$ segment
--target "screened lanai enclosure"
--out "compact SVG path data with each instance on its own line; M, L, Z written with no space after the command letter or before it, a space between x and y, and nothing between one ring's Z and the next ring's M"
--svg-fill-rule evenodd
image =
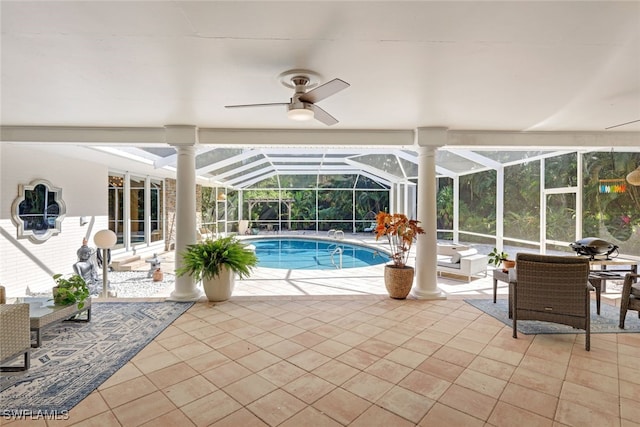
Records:
M436 154L437 192L437 226L439 239L501 247L505 245L529 248L544 253L550 250L571 252L570 243L583 237L598 237L618 245L621 253L640 256L640 187L627 182L626 176L640 166L640 152L629 148L604 151L474 150L441 148ZM411 150L376 148L218 148L199 146L196 158L196 174L203 188L199 194L202 211L201 225L216 234L242 233L324 233L330 230L341 230L347 233L371 232L376 213L380 211L401 212L416 218L419 193L417 153ZM165 236L172 226L167 215L163 226L159 216L166 216L157 181L150 185L147 205L144 186L129 184L139 204L129 209L136 231L129 238L145 238L144 218L149 217L147 238ZM171 168L177 160L174 148L127 149L123 154L150 161L157 167ZM110 218L112 224L127 220L125 210L110 205L110 216L121 212L121 218Z

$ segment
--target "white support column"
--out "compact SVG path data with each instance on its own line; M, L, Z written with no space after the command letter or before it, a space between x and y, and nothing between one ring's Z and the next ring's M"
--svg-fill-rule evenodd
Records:
M174 147L177 152L176 197L176 226L175 263L176 269L182 267L182 258L180 254L186 249L187 245L196 243L196 185L195 162L195 146L197 142L197 128L193 126L166 126L166 142ZM192 277L188 275L175 278L175 287L168 300L181 301L193 301L200 298L201 293Z
M417 128L416 141L418 145L418 220L425 231L425 234L418 236L416 243L416 276L414 286L411 293L414 297L421 299L445 299L446 297L438 287L437 276L437 221L436 198L436 170L435 159L436 147L446 144L447 132L445 128Z

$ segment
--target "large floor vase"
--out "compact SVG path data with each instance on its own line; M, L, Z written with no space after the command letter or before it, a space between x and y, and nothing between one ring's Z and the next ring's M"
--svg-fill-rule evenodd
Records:
M208 300L212 302L219 302L228 300L230 298L234 288L235 282L235 273L223 265L220 270L220 274L210 279L203 279L203 289Z
M385 284L387 290L390 297L396 299L405 299L408 295L412 287L414 276L414 268L409 266L399 267L392 265L386 265L384 274Z

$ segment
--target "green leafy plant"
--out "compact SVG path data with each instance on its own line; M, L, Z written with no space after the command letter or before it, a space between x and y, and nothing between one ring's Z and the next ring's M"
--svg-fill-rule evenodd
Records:
M182 257L182 265L176 271L176 275L181 276L185 274L193 276L198 282L203 279L210 279L219 276L222 266L225 266L237 274L241 279L249 276L251 271L257 264L257 258L254 252L248 248L233 236L229 236L213 240L206 240L196 244L192 244L187 246L186 250L181 253Z
M489 260L489 264L493 265L497 267L504 261L509 259L509 255L505 252L499 251L495 246L492 251L488 254Z
M387 237L391 250L391 258L395 267L401 268L406 266L410 250L413 243L416 239L418 234L424 234L423 228L417 225L419 222L415 220L410 220L403 214L397 213L391 214L380 211L376 217L376 226L375 230L376 236L376 240L383 236Z
M89 291L85 281L80 275L75 274L70 276L68 279L64 278L62 274L54 274L53 278L57 285L54 289L53 302L57 305L68 305L77 304L78 308L79 309L83 308L85 300L90 296Z

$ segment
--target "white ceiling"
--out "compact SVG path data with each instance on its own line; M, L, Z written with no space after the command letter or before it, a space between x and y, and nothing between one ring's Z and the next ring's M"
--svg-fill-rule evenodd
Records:
M429 126L442 126L453 130L570 131L602 131L607 127L640 119L640 1L472 2L374 2L302 1L292 2L146 1L100 2L88 1L1 1L1 124L7 126L69 126L156 127L171 124L189 124L204 128L231 128L324 129L321 123L288 121L284 108L224 109L227 104L286 102L293 93L278 82L279 73L299 67L321 73L324 82L337 77L351 83L351 87L318 104L341 121L333 129L412 129ZM640 131L639 121L612 131Z

